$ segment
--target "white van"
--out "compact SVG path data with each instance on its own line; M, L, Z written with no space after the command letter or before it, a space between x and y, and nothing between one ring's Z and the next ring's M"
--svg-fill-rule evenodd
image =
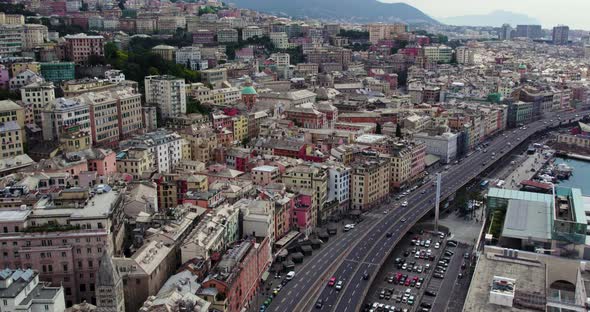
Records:
M291 272L288 272L286 276L286 280L292 280L294 278L295 272L293 271L289 271Z

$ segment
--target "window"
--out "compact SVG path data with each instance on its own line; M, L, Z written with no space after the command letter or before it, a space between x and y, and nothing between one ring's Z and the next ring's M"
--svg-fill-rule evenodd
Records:
M64 272L68 272L68 265L67 264L63 264L63 270Z
M85 292L86 290L86 285L84 284L80 284L79 287L81 292Z

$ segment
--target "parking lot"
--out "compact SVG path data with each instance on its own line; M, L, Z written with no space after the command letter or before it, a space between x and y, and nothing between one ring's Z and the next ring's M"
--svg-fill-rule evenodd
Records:
M444 311L455 282L462 269L463 261L463 248L456 247L454 239L447 247L447 238L443 235L421 230L414 229L407 234L382 267L365 299L364 311L376 312L405 311Z

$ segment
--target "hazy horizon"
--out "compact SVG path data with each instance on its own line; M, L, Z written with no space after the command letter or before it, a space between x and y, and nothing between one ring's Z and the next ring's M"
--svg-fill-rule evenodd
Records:
M435 19L440 18L445 18L457 16L480 14L487 14L493 11L502 10L527 15L540 21L544 28L550 28L556 25L561 24L567 25L574 29L579 29L590 30L590 19L588 19L588 13L590 10L590 1L586 0L563 0L559 2L559 7L555 7L555 1L545 0L495 0L491 1L487 0L448 0L444 1L422 0L377 0L383 2L392 3L403 2L414 6ZM567 9L567 14L562 13L566 7ZM488 25L491 26L501 26L499 25ZM562 14L556 14L558 12Z

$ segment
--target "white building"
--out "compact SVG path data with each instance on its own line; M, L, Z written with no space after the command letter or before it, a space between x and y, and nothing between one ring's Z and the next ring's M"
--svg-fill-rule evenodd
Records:
M225 29L220 29L217 33L217 39L218 43L234 43L238 42L238 32L236 29L230 28L223 28Z
M242 30L242 40L245 41L250 38L257 37L262 37L263 35L263 30L257 26L248 26Z
M20 89L21 93L21 98L24 104L33 106L34 120L36 124L41 125L41 111L45 106L49 104L55 100L55 95L54 86L52 82L35 82L25 86Z
M244 237L252 236L260 238L268 237L271 244L274 243L275 234L274 213L274 202L266 200L259 200L247 198L242 198L233 205L236 209L240 210L242 223L242 232Z
M271 41L276 49L287 49L289 46L288 35L284 32L272 32L271 31L270 36Z
M13 76L9 81L9 88L11 91L15 91L23 87L24 86L34 82L41 82L45 80L38 74L28 69L25 70Z
M238 230L239 214L240 210L228 205L223 205L204 215L189 235L185 239L181 246L181 262L183 263L194 258L201 257L205 260L209 260L213 252L225 250L226 247L237 240L239 232Z
M327 202L330 202L334 200L338 201L341 208L347 207L349 202L350 196L350 184L351 168L344 166L340 164L336 164L328 169L328 174L329 178L328 183L328 193Z
M182 146L184 141L178 133L164 130L157 130L159 131L150 132L119 143L122 149L135 147L138 148L147 148L151 154L152 153L154 162L153 167L157 169L159 173L170 173L180 161L182 156Z
M435 46L429 46L423 47L424 56L427 57L428 60L436 62L449 63L452 58L453 49L449 47L444 45L437 45Z
M426 133L420 133L414 134L414 140L425 142L427 153L440 157L440 161L443 163L448 163L455 159L457 155L457 146L459 134L447 132L440 135L431 136Z
M58 98L45 107L41 110L41 121L43 133L43 139L47 141L55 141L59 139L63 133L69 127L79 127L79 130L90 131L90 122L89 105L76 98L71 99L67 98Z
M185 83L184 79L166 75L160 76L145 76L145 97L147 105L154 105L160 110L162 118L178 117L186 113L186 96Z
M456 53L456 59L458 64L470 65L474 64L474 51L467 47L463 46L461 47L457 47L455 51Z
M199 64L201 60L201 52L199 47L188 46L180 48L176 52L175 59L177 64L183 65L193 70L199 70Z
M120 70L112 69L114 70L109 70L105 71L104 75L107 80L112 83L118 83L124 81L126 78L124 73Z
M2 298L1 311L7 311L16 312L20 311L51 312L60 312L65 311L65 303L63 287L48 287L39 282L39 274L31 269L21 270L3 269L0 273L0 300Z
M48 36L48 30L47 26L43 25L33 24L26 24L22 26L24 26L22 46L23 50L28 50L36 47L44 43Z
M23 40L24 34L24 29L23 25L0 25L0 56L12 56L22 51Z

